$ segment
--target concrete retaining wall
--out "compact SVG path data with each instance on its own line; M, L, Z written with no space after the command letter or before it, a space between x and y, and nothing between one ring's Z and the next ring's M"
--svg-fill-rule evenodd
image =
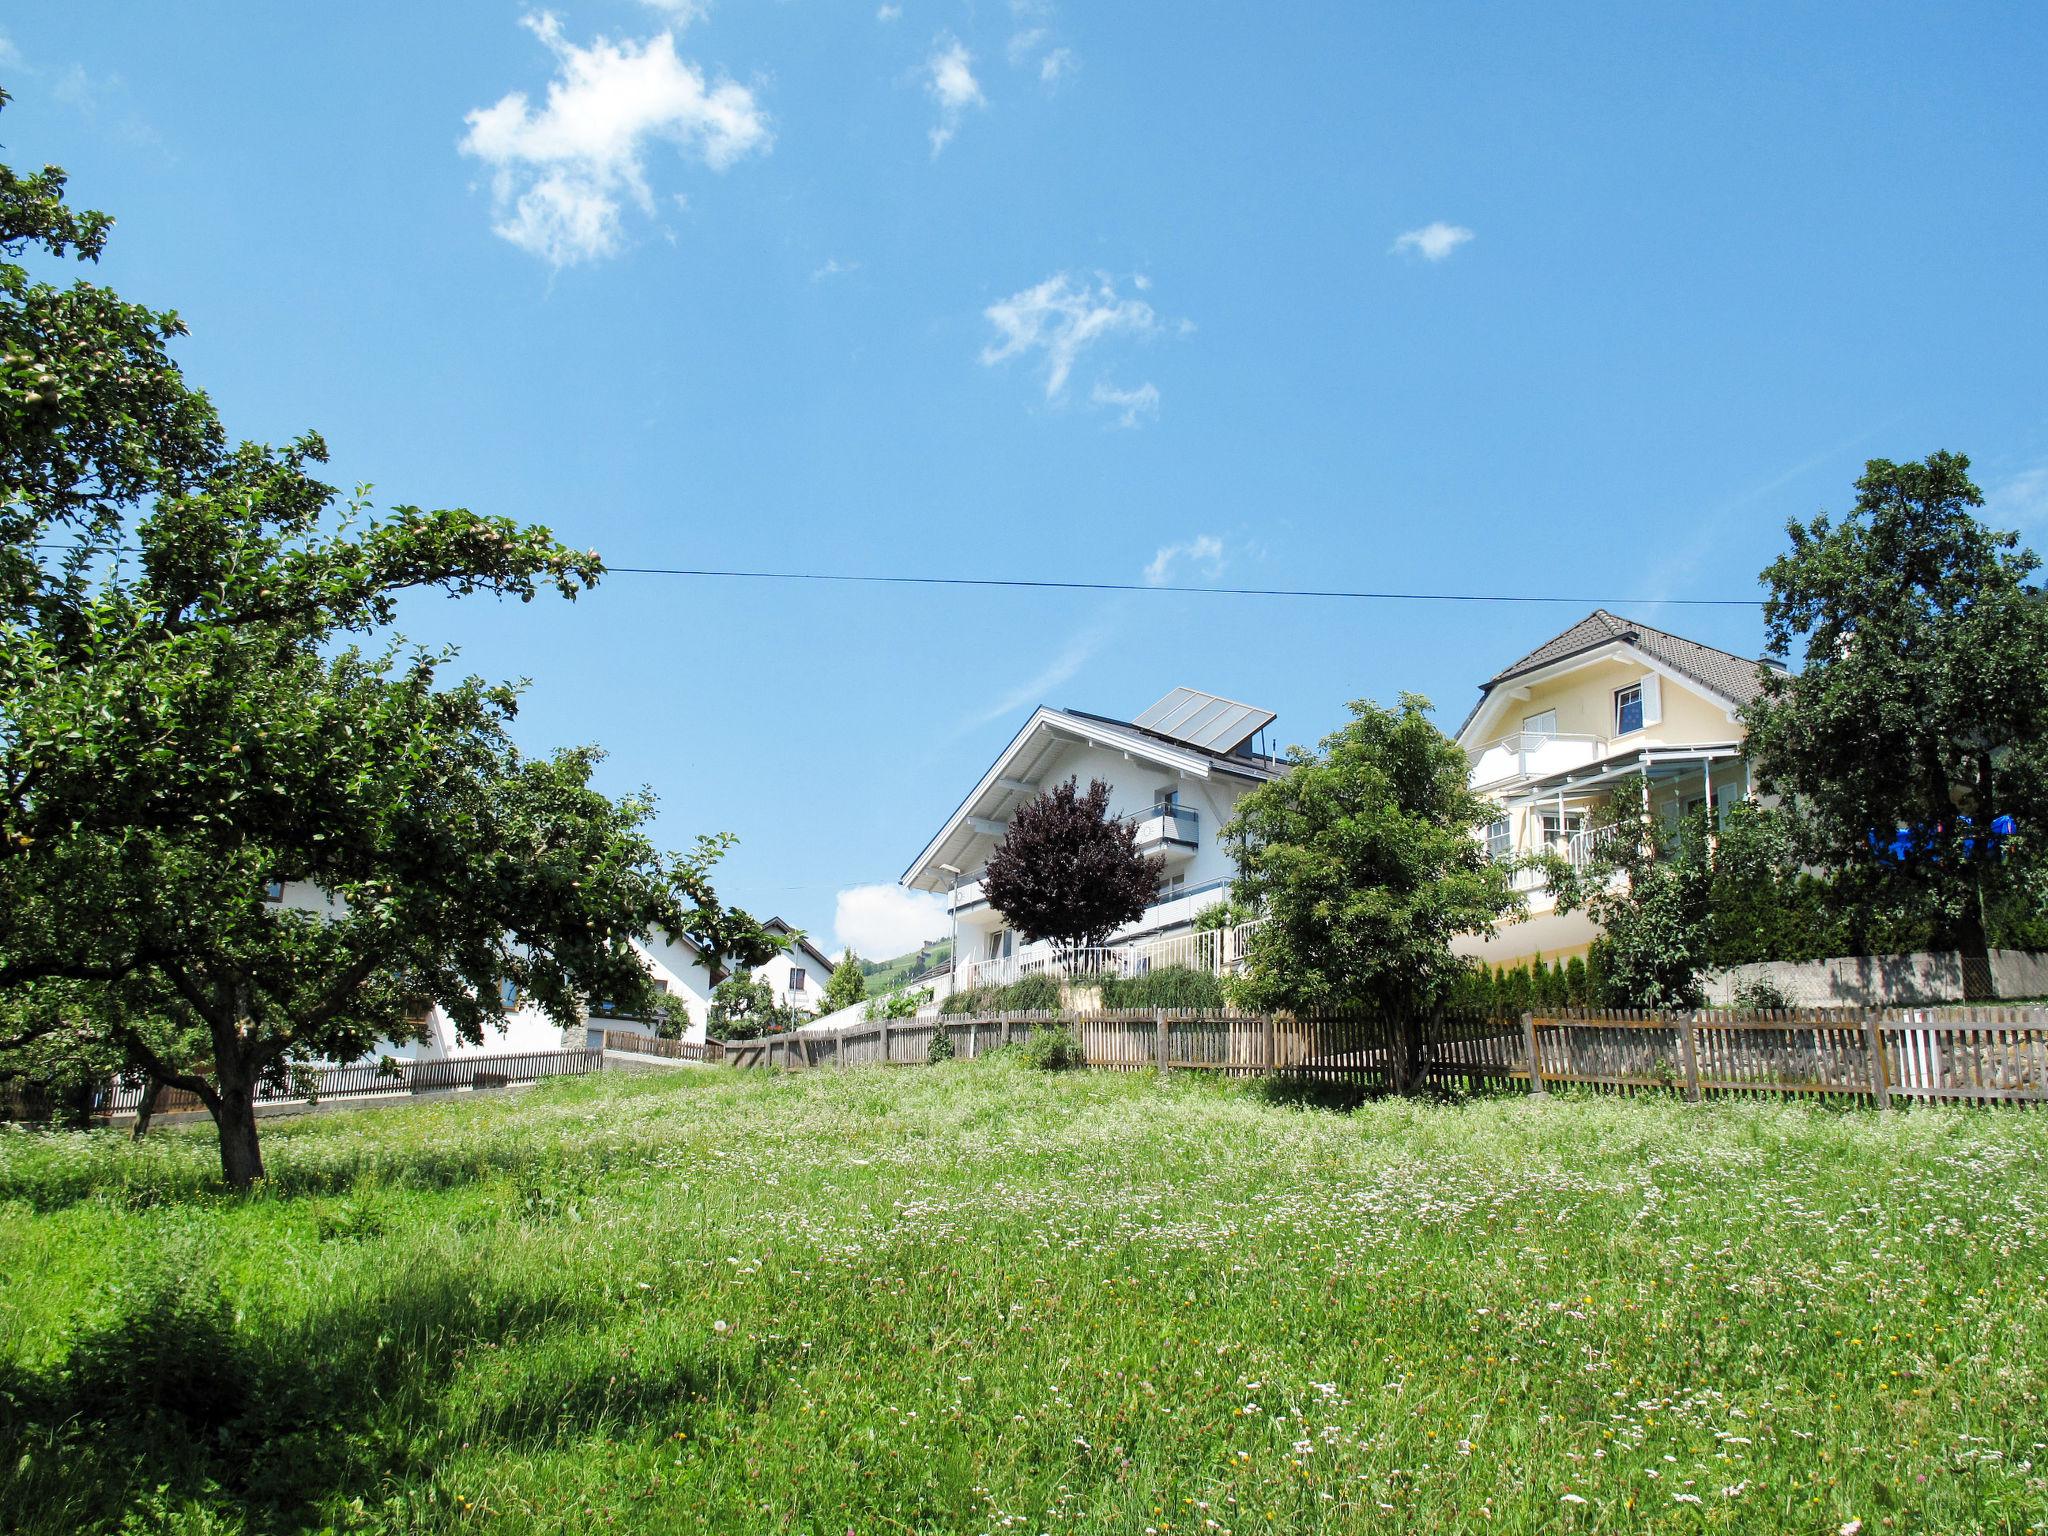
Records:
M1874 1006L1960 1002L1968 996L1963 957L1957 952L1924 952L1900 956L1848 957L1808 962L1769 962L1737 967L1705 976L1709 1004L1734 1005L1742 988L1762 982L1774 988L1792 1006ZM2048 997L2048 954L1996 949L1990 955L1990 991L1999 999Z

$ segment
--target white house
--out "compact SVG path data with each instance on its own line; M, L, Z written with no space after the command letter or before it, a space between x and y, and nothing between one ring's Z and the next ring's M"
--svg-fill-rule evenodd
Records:
M1129 722L1073 709L1038 708L900 878L907 888L946 894L955 927L955 986L1001 984L1035 968L1045 958L1019 941L981 888L987 861L1017 809L1046 790L1073 777L1083 788L1098 777L1111 785L1111 812L1137 824L1139 848L1163 860L1165 877L1157 900L1141 919L1110 937L1112 946L1134 946L1188 934L1199 912L1225 899L1234 868L1217 835L1244 793L1284 771L1278 759L1263 750L1263 733L1275 718L1272 712L1180 687Z
M825 988L835 963L807 937L777 916L763 926L790 941L789 947L753 971L754 976L769 983L777 1004L814 1015L822 1009Z

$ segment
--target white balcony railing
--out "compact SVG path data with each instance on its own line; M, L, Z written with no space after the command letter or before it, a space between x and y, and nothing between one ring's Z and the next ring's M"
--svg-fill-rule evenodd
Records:
M1006 956L962 963L956 981L959 988L1008 985L1030 976L1045 975L1057 978L1132 977L1169 966L1188 967L1218 974L1233 972L1242 966L1251 935L1264 919L1256 919L1236 926L1183 934L1134 944L1083 949L1064 956L1048 942L1027 945Z
M1541 844L1538 851L1551 853L1561 857L1575 869L1584 869L1591 863L1598 851L1622 829L1614 825L1579 828L1560 838L1551 838ZM1548 889L1544 870L1539 865L1519 868L1514 874L1513 885L1516 890L1530 892Z
M1526 731L1513 732L1479 749L1474 756L1470 782L1475 787L1496 785L1520 779L1539 778L1588 765L1608 755L1610 741L1595 735Z

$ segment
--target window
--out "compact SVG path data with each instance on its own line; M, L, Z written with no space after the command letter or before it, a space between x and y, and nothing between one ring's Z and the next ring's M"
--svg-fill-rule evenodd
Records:
M802 968L792 968L790 975L789 990L793 992L800 992L806 989L806 971Z
M265 882L263 898L266 902L275 903L282 903L284 896L284 883L280 880L273 880Z
M1635 683L1619 690L1614 695L1616 735L1625 735L1642 729L1645 725L1643 691L1642 683Z
M1170 811L1178 807L1178 793L1176 788L1168 786L1155 790L1154 809L1164 811Z
M520 989L517 982L510 978L503 978L500 985L501 1004L508 1009L516 1006L520 995Z
M1511 851L1511 830L1509 817L1500 817L1489 823L1484 831L1488 857L1497 860L1508 858Z
M1569 812L1562 814L1552 811L1542 813L1540 819L1541 832L1544 843L1553 847L1562 845L1573 835L1584 830L1586 822L1585 814L1581 812Z
M1556 712L1553 708L1524 718L1522 729L1524 736L1533 741L1553 739L1557 733L1557 719Z
M1153 905L1160 905L1175 899L1185 894L1186 886L1186 877L1183 873L1162 878Z

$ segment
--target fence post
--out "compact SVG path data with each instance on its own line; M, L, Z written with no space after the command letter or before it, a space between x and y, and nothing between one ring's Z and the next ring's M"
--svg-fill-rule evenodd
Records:
M1521 1019L1532 1095L1543 1096L1547 1093L1542 1075L1533 1013L1524 1012Z
M889 1021L886 1017L880 1021L880 1056L882 1065L887 1065L891 1063L891 1050L890 1039L891 1027Z
M1694 1011L1675 1021L1678 1029L1682 1070L1684 1075L1686 1096L1689 1102L1697 1103L1701 1101L1701 1090L1695 1030L1699 1015Z
M1887 1111L1890 1107L1889 1079L1883 1052L1883 1034L1877 1018L1877 1011L1866 1006L1861 1011L1871 1092L1880 1111Z
M1277 1069L1277 1023L1275 1015L1269 1012L1263 1016L1263 1066L1265 1074L1271 1076Z
M1155 1016L1156 1044L1156 1068L1164 1073L1169 1067L1169 1025L1164 1012L1157 1012Z

